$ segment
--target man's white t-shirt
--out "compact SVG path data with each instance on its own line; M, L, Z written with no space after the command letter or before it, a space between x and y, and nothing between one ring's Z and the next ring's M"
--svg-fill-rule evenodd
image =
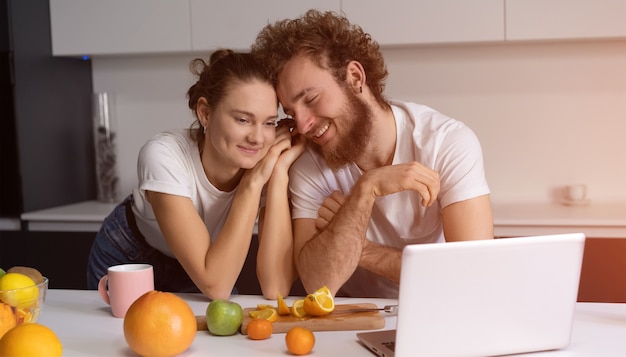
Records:
M366 234L369 241L399 249L409 244L445 242L440 211L448 205L490 193L485 176L481 145L474 132L462 122L448 117L426 106L398 101L391 101L392 110L396 121L397 139L393 162L397 164L415 161L440 173L441 189L437 201L430 207L426 208L421 205L420 195L413 191L403 191L376 199ZM323 200L336 189L347 195L363 173L356 164L350 164L336 171L331 170L325 163L324 158L310 145L290 170L290 185L293 219L304 218L316 219ZM367 297L390 297L397 298L399 285L359 267L339 292L352 296Z
M201 161L198 146L189 136L189 129L175 129L156 134L141 148L138 158L137 171L139 183L138 188L133 190L134 205L133 210L139 230L144 236L148 244L169 256L173 257L173 253L169 248L160 230L150 203L146 199L145 194L146 190L187 197L191 200L199 215L203 220L212 239L216 237L226 221L236 189L230 192L224 192L219 190L210 183L205 174Z

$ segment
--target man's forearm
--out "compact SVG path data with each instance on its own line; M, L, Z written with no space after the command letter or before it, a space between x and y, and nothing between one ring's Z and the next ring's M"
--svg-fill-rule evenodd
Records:
M398 284L400 279L401 255L401 250L373 243L367 242L363 249L359 266L369 271L381 276Z
M339 289L350 277L358 266L361 259L361 252L364 242L374 200L374 196L357 185L328 225L314 237L306 242L295 258L302 282L307 291L314 291L325 284L334 295Z

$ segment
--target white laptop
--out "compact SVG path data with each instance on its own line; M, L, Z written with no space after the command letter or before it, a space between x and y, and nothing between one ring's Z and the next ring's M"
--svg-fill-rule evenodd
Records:
M403 248L398 311L396 330L374 331L358 333L357 337L362 344L380 356L390 357L441 356L490 356L566 348L570 341L584 246L585 235L581 233L433 244L410 245Z

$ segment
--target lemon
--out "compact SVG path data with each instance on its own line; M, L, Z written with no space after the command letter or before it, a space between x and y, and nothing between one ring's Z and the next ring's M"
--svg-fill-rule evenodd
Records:
M39 290L31 278L21 273L7 273L0 278L0 300L14 307L21 308L26 308L35 304L39 295Z
M13 267L6 271L6 273L20 273L29 277L36 283L34 284L39 284L43 282L44 280L42 274L36 269L31 267L21 266L13 266Z
M271 308L260 309L254 310L249 312L249 316L254 319L256 318L265 319L271 322L275 322L278 318L278 314L276 310L277 309Z
M307 313L305 312L303 307L304 303L304 299L298 299L293 302L291 310L291 315L295 317L306 317Z
M36 323L26 323L13 328L7 332L0 340L0 356L27 356L50 357L58 357L62 356L62 345L57 335L49 328L43 325Z

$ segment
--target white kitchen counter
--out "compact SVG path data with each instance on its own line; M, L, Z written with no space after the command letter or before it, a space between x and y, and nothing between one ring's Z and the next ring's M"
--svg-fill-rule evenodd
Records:
M32 231L59 231L72 232L76 231L91 232L97 232L104 220L117 204L115 203L105 203L98 201L86 201L77 203L25 213L21 215L21 220L28 222L28 229Z
M626 202L593 202L586 206L567 206L555 203L539 202L517 202L513 203L493 203L494 217L494 232L497 237L521 236L543 234L582 232L590 238L598 237L607 238L626 238ZM115 205L96 201L86 201L22 214L21 219L28 222L28 230L37 231L97 231L105 217L111 212Z
M125 341L123 333L123 319L111 317L110 306L104 303L96 291L78 290L60 290L50 289L47 295L45 305L38 322L49 327L57 334L63 345L63 355L67 357L78 356L133 356ZM562 356L580 357L600 356L604 357L623 356L626 349L626 304L590 303L577 303L570 345L563 349L522 355L535 357ZM283 334L272 335L269 339L260 341L251 340L240 334L232 336L214 336L205 331L199 331L191 347L182 355L187 356L287 356ZM356 337L357 331L315 331L316 341L312 356L358 356L371 357L374 355L359 344ZM209 300L198 294L177 294L187 301L196 315L204 315ZM243 295L234 295L230 298L244 307L252 307L269 301L259 296ZM397 303L394 299L361 299L337 298L336 303L370 302L380 306ZM385 329L393 329L396 325L396 316L385 316Z
M0 231L17 231L21 229L21 223L20 219L16 218L14 218L0 217Z
M585 206L569 206L557 203L523 202L514 203L493 203L494 219L494 233L496 237L524 236L528 235L584 232L588 238L626 238L626 202L593 202Z

